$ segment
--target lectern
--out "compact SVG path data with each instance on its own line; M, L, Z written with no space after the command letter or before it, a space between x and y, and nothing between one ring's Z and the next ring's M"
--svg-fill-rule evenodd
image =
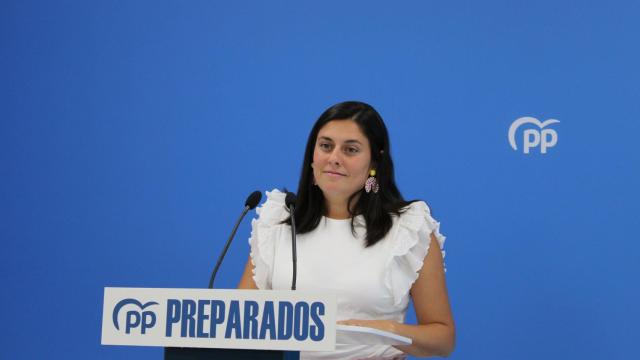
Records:
M215 359L290 360L299 359L299 351L333 351L336 344L367 344L406 345L411 343L410 339L380 330L336 324L336 298L334 294L312 293L300 291L191 289L125 288L105 287L102 323L102 345L164 346L164 360L196 360Z
M104 297L102 331L102 345L164 346L164 359L169 360L236 359L266 359L291 360L299 358L299 351L329 351L335 349L336 321L336 300L334 295L292 291L235 290L205 289L114 288L106 287Z
M164 360L207 360L211 359L220 360L232 359L243 360L299 360L299 351L258 350L228 349L212 349L190 348L170 348L168 347L164 349Z

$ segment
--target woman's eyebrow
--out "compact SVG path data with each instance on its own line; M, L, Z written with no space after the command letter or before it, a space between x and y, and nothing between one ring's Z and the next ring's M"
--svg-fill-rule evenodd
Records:
M362 145L362 144L359 140L353 139L348 140L344 141L344 143L349 144L357 144ZM321 136L317 139L322 140L329 141L333 142L334 140L332 138L325 136Z

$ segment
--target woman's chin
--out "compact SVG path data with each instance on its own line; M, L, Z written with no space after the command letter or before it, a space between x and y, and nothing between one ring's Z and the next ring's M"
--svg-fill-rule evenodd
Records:
M343 186L337 186L337 184L325 184L323 186L319 186L325 197L336 198L341 198L339 197L347 198L349 197L360 189L347 189Z

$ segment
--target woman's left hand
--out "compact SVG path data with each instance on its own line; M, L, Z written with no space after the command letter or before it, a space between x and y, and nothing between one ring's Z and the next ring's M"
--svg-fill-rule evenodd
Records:
M396 326L397 322L390 320L368 320L351 319L347 320L338 321L337 324L346 325L366 327L373 328L389 332L396 333Z

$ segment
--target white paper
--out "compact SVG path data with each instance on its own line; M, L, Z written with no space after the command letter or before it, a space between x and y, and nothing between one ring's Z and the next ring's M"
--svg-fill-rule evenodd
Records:
M367 327L354 326L348 325L336 325L336 344L369 345L409 345L413 342L411 338L406 337L389 332Z

